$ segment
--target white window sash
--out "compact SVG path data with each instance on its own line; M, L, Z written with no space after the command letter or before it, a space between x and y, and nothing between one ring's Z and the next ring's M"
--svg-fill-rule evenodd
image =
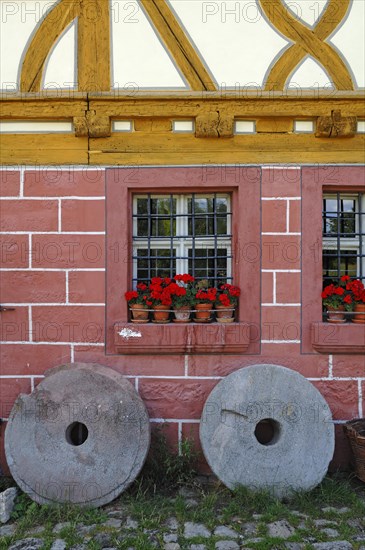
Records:
M216 248L221 248L226 249L227 253L226 265L227 267L227 277L232 277L232 240L231 236L211 236L199 235L194 238L188 235L188 222L191 215L188 211L188 199L192 198L193 193L181 194L177 195L173 194L173 198L176 202L175 233L172 237L168 236L164 237L138 237L137 232L138 228L137 205L138 199L146 199L149 194L151 199L158 198L170 199L170 194L160 194L151 193L147 194L136 194L133 198L133 239L133 278L137 279L137 264L138 266L137 254L138 250L148 250L148 242L150 248L159 250L164 249L175 251L175 256L174 260L176 267L176 273L187 273L189 270L189 249L193 248L193 243L196 249L203 248L210 250ZM194 195L200 198L225 198L227 201L227 212L226 216L227 230L227 235L231 235L232 226L231 199L230 195L225 193L194 193ZM183 237L178 237L175 235L186 235ZM173 242L173 246L171 250L171 238ZM219 217L219 212L215 214Z

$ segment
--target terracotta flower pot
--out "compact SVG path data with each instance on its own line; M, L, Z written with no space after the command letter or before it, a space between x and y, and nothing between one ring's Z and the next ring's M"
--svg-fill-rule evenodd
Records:
M142 323L148 322L149 313L148 308L146 305L142 304L134 304L130 306L130 307L132 314L132 321L135 322L144 322Z
M196 312L195 313L195 320L198 322L207 322L209 321L211 317L211 313L213 308L211 303L202 303L200 304L196 304L195 307Z
M365 303L356 303L355 307L354 308L354 314L352 320L354 323L365 324Z
M230 304L228 307L220 304L215 305L216 313L217 322L223 323L232 322L233 322L234 310L235 309L233 304Z
M332 306L327 306L327 319L329 323L346 323L345 311L345 307L343 306L339 306L338 308L330 307Z
M159 323L165 323L169 321L169 315L170 313L169 306L161 305L157 305L153 307L154 322Z
M174 322L178 322L183 323L190 322L190 318L191 310L190 306L182 306L178 308L174 308L174 312L175 316Z

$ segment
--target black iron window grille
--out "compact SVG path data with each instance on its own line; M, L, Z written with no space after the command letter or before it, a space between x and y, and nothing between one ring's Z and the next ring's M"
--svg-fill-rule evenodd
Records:
M198 280L208 279L212 286L227 282L232 282L232 238L231 231L232 223L231 198L229 194L213 193L204 194L195 193L191 194L153 194L135 195L133 199L133 283L149 281L153 276L172 277L178 273L189 273Z
M323 286L333 283L337 284L341 276L347 275L353 278L358 278L365 282L365 194L326 193L323 197Z

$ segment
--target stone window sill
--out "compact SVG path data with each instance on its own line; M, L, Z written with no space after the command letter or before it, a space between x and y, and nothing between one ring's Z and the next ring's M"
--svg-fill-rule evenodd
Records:
M229 324L214 323L206 324L191 323L175 324L171 323L165 324L144 324L117 322L114 326L114 346L118 354L138 354L142 355L181 354L246 353L250 342L250 324L237 322Z
M311 340L312 346L318 353L333 354L365 354L365 325L348 323L344 324L318 323L311 323Z

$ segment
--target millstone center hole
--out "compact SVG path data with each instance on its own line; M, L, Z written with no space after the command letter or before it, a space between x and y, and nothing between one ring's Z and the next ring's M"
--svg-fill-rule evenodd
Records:
M257 440L260 444L265 446L274 445L279 439L281 430L280 425L277 421L269 418L261 420L256 426L255 431L255 436Z
M78 422L74 422L68 426L66 430L66 439L69 444L75 446L79 446L83 444L87 440L88 436L88 429L85 424Z

